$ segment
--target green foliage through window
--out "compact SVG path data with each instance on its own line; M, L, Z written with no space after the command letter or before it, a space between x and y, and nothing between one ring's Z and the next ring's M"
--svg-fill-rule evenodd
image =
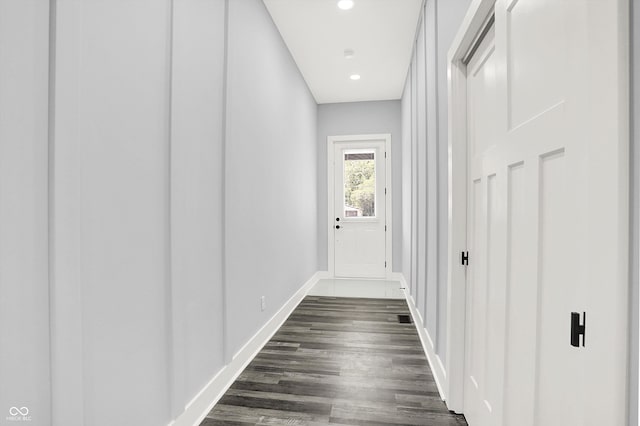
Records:
M345 216L351 216L370 217L375 216L375 159L348 159L350 155L346 155L344 163L345 207ZM369 158L373 158L372 154Z

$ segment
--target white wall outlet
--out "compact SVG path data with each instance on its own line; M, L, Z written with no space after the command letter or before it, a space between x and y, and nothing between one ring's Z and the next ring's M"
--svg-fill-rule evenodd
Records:
M266 308L266 296L261 296L260 300L261 304L261 311L264 311Z

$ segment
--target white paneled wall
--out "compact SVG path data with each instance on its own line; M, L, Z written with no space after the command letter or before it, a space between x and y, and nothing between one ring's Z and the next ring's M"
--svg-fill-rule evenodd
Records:
M398 269L403 273L407 282L411 282L410 275L412 258L411 254L412 230L412 185L410 185L412 168L412 134L411 130L412 124L412 116L411 112L412 108L411 89L411 67L405 82L405 86L403 91L404 95L401 101L401 132L402 140L400 141L401 147L401 166L400 184L402 189L401 210L402 223L401 238L401 247L402 261Z
M415 64L415 84L412 88L416 111L416 123L415 150L413 154L416 158L416 184L417 196L415 202L416 206L416 231L414 235L416 239L417 269L414 286L419 289L416 293L415 300L417 306L422 315L422 325L426 328L427 298L433 287L423 285L427 280L427 256L431 253L427 253L427 245L428 237L427 220L429 212L427 202L428 198L427 165L427 125L426 114L427 96L426 87L427 83L426 66L425 31L425 21L423 17L420 21L415 48L415 54L413 60Z
M447 51L469 4L469 0L426 0L421 21L418 28L414 52L406 83L402 101L403 167L403 223L411 225L403 230L403 275L409 285L412 300L422 319L427 348L433 368L442 390L446 394L446 337L447 260L448 185L447 86Z
M48 426L165 425L179 418L198 419L225 383L213 378L234 376L228 367L233 355L286 303L317 270L316 159L316 105L261 0L150 0L78 1L0 0L0 425L12 407L28 407L33 424ZM259 80L252 75L268 61L270 67ZM267 296L267 309L260 311L259 297Z
M316 150L317 106L261 0L229 0L227 134L225 161L226 198L225 203L226 237L227 329L227 356L232 357L317 269L317 185ZM266 295L266 309L261 311L260 298Z
M10 407L27 408L33 424L47 425L50 411L49 355L48 228L48 182L48 63L49 3L33 0L0 1L0 424L5 424L6 419L16 413Z
M418 211L418 157L417 153L418 137L418 124L417 103L418 101L416 93L417 81L417 63L415 53L414 54L410 66L411 85L409 86L410 94L404 93L404 96L409 96L411 100L411 108L410 112L411 118L411 130L407 133L411 134L411 148L410 152L411 164L411 179L409 185L411 189L411 260L410 271L407 277L410 281L411 296L416 304L419 299L420 289L417 284L417 280L419 264L418 257Z
M172 327L174 366L172 387L177 414L224 364L223 351L224 315L223 262L223 185L224 157L223 144L225 0L178 0L174 2L173 15L171 126L171 181L172 313Z
M61 360L72 359L78 361L62 366L54 363L54 370L63 377L80 374L82 393L64 417L54 416L55 424L68 425L67 415L78 424L161 424L169 421L170 327L170 267L169 246L170 77L171 1L138 0L131 2L61 2L56 12L55 58L56 62L54 160L53 202L57 211L54 218L55 236L53 280L61 286L54 289L55 299L66 299L62 292L70 291L80 299L70 308L82 325L72 339L81 343L68 346L54 330L52 337ZM54 318L62 321L70 314L54 305ZM68 173L73 175L69 180L55 178ZM58 387L55 391L64 393L68 386ZM132 395L137 395L135 405L130 403ZM66 282L68 276L74 276L74 283ZM58 256L70 256L69 262Z
M630 4L631 8L631 95L631 148L630 152L631 158L631 185L630 204L631 208L630 269L631 286L630 293L630 317L631 321L630 334L629 415L628 426L640 425L638 413L640 395L638 391L639 373L639 351L638 347L639 333L639 312L640 302L639 298L640 254L639 242L640 238L640 121L640 1L632 0Z
M446 163L439 164L438 151L442 150L442 146L437 143L425 143L426 149L425 169L426 173L426 181L421 182L426 191L425 196L427 208L425 213L426 257L427 261L426 282L436 284L427 286L425 308L425 326L430 330L437 330L440 319L439 312L439 295L441 291L439 279L440 265L439 259L444 258L441 254L446 252L439 249L438 245L440 232L438 228L440 211L439 196L442 186L439 179L441 170L446 169ZM424 35L425 41L424 48L426 61L425 68L426 81L425 90L425 114L427 127L425 141L439 141L438 128L438 99L445 94L438 94L438 63L435 59L437 52L437 35L436 2L426 2L424 12Z

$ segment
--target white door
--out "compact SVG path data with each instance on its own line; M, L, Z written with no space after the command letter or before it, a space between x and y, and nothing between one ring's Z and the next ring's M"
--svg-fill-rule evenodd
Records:
M385 167L385 141L373 141L341 142L333 142L334 166L333 186L334 204L333 214L330 218L334 243L334 273L336 277L380 278L386 277L386 218L385 185L386 178Z
M625 425L627 334L627 174L625 30L624 1L541 0L497 1L494 24L467 65L467 240L469 252L464 390L464 411L470 426L546 426Z
M489 387L500 382L492 377L498 372L500 360L495 358L496 338L500 337L498 333L491 331L491 325L501 321L504 313L492 307L496 294L496 276L499 272L496 267L498 244L495 234L498 230L495 222L497 218L496 173L481 174L482 160L491 149L495 149L499 122L496 83L495 29L492 24L490 29L469 63L467 69L468 156L469 164L467 232L468 250L472 257L467 270L467 316L465 386L465 416L471 426L497 424L491 416L499 398Z

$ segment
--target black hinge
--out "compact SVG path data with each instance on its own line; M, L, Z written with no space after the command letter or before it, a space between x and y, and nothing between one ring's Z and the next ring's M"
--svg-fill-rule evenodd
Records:
M385 260L385 269L387 266L387 262Z
M385 225L385 233L387 230L387 225Z
M461 252L461 264L464 266L468 266L469 262L469 255L468 251L465 251Z
M586 318L586 312L583 312L583 321L580 325L580 314L575 312L571 312L571 345L575 347L580 347L580 335L582 335L582 346L585 347Z
M386 196L387 193L387 188L385 186L384 192Z
M384 157L387 158L387 153L385 150Z

